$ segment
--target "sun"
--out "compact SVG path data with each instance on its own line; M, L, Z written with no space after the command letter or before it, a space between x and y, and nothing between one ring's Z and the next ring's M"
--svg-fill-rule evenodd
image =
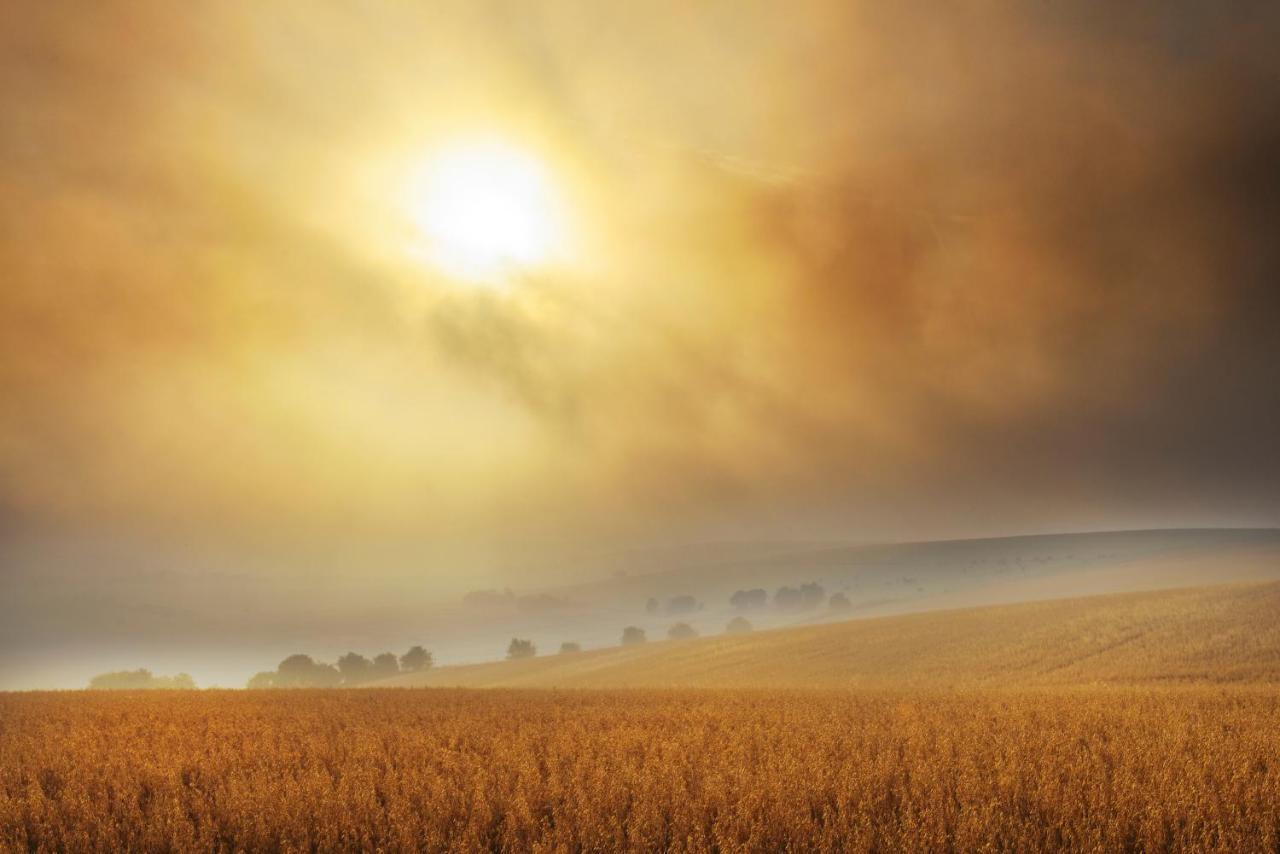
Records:
M531 153L497 140L462 142L439 150L427 159L411 183L409 195L410 216L420 235L421 251L437 269L456 280L479 284L497 284L553 263L564 249L564 215L552 179L545 164Z

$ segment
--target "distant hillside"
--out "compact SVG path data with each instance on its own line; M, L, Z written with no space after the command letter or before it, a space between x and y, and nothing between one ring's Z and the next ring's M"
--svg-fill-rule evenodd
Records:
M441 668L422 675L403 676L380 684L392 686L664 687L669 686L790 688L1039 686L1177 683L1280 683L1280 582L1120 594L904 615L681 641L665 641L517 661Z

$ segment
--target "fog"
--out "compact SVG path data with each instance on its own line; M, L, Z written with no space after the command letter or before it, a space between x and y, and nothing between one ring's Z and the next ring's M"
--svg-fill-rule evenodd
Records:
M24 5L0 37L0 588L4 685L78 684L95 671L143 667L236 684L293 651L332 660L344 651L449 643L435 612L471 589L514 587L518 592L678 568L701 543L728 550L1141 527L1274 526L1280 519L1278 265L1280 65L1273 48L1280 16L1269 3L1016 4L943 10L932 4L657 3L627 8L565 2L318 7L304 3ZM398 193L432 144L476 132L513 139L548 163L573 223L572 257L493 289L459 285L413 256Z

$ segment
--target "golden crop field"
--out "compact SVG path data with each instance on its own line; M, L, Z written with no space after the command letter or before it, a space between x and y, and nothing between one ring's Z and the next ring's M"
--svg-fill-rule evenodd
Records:
M1275 851L1280 845L1280 693L1271 688L1202 688L952 692L833 692L653 690L571 692L455 689L227 692L39 693L0 695L0 848L18 851L130 851L497 850L509 851L718 850L926 851L1163 850Z
M1280 684L1280 582L1138 592L931 612L779 629L743 635L718 634L692 640L655 642L562 655L443 668L398 677L385 683L399 686L593 688L794 688L955 689L1180 684Z

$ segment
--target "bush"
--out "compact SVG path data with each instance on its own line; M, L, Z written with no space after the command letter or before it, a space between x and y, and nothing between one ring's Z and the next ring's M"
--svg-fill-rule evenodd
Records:
M753 632L753 627L751 623L743 617L739 616L730 620L726 628L726 633L731 634L743 634Z
M563 642L560 647L559 652L561 654L572 654L581 652L581 647L579 643L575 642Z
M852 601L843 593L837 592L831 596L828 604L830 609L837 612L845 612L852 609Z
M675 640L691 639L698 636L698 632L689 623L680 622L671 626L668 631L668 638Z
M645 642L647 640L644 629L634 626L629 626L624 628L621 641L623 645L631 645Z
M533 657L536 655L536 648L532 641L525 639L512 638L507 650L507 659L512 660Z

